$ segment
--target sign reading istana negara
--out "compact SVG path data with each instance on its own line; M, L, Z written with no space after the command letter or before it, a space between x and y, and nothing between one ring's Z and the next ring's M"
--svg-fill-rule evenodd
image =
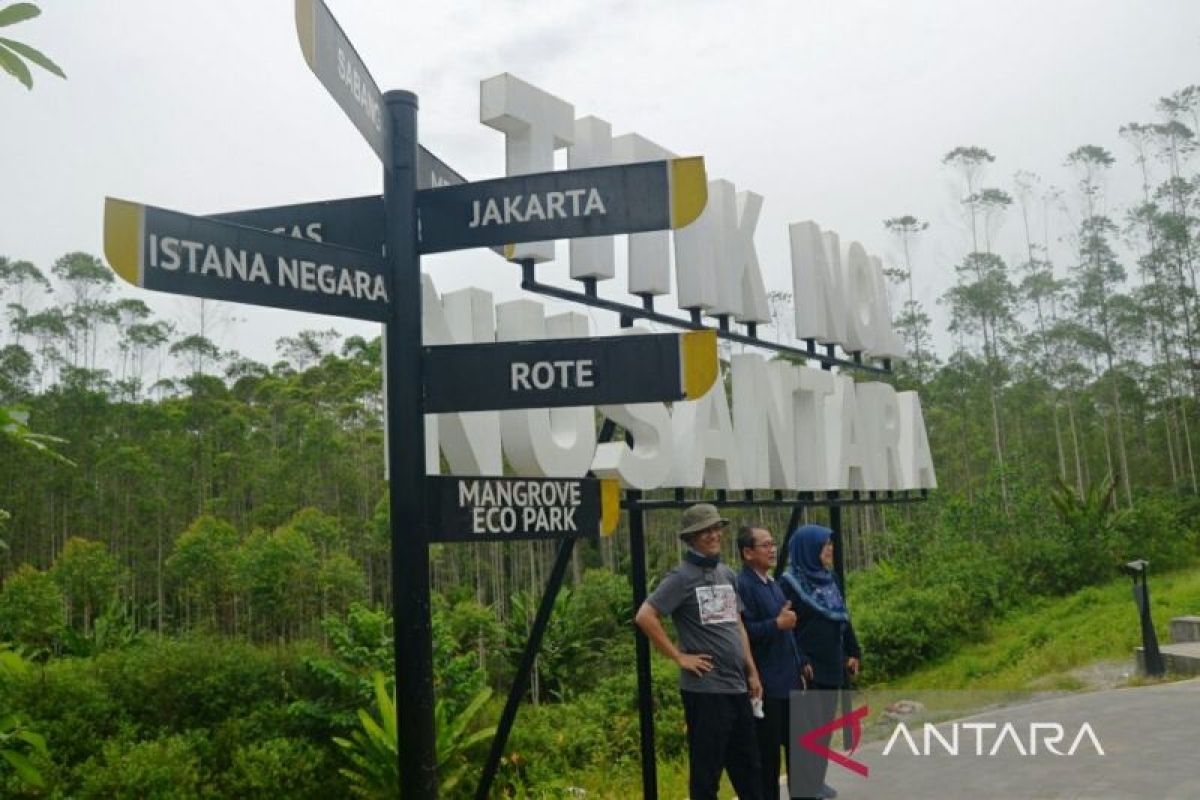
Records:
M107 197L105 205L104 252L115 271L127 282L144 288L200 297L377 321L386 321L391 297L391 279L379 254L359 251Z

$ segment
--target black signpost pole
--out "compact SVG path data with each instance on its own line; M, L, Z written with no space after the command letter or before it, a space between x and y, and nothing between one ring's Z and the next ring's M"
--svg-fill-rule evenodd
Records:
M402 791L405 800L433 800L437 795L430 590L427 533L425 529L425 454L421 365L422 309L415 201L417 144L417 97L408 91L392 91L383 95L390 127L390 164L384 163L384 203L386 215L386 258L393 275L391 313L386 328L387 410L391 423L388 429L390 523L399 761Z
M657 800L657 774L655 748L650 645L648 638L635 625L635 648L640 729L643 795L648 800ZM640 608L647 596L647 574L644 520L646 511L638 505L642 498L641 490L628 490L626 494L629 519L631 562L631 579L633 586L633 607L635 611Z

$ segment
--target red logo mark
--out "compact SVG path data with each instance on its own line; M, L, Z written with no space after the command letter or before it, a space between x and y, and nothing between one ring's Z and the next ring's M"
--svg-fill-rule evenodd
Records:
M838 718L818 728L801 735L798 739L798 743L810 751L865 777L869 777L869 768L864 764L848 757L857 750L862 736L861 720L869 714L869 707L865 705L848 714ZM848 753L844 755L824 746L817 741L823 736L846 726L851 727L852 745Z

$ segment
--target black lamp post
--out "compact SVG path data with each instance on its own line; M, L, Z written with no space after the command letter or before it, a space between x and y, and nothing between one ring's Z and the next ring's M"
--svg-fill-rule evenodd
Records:
M1139 610L1143 646L1145 674L1156 678L1165 674L1165 668L1151 619L1147 576L1148 560L1138 559L1118 566L1120 572L1131 577L1133 584L1132 589L1134 598Z

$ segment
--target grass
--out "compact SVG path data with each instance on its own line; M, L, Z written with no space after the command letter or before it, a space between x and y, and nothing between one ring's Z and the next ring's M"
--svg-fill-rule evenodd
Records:
M1141 645L1139 622L1128 579L1121 578L1105 585L1086 588L1063 598L1040 598L1033 604L993 623L982 641L964 646L948 657L877 688L920 689L1027 690L1033 689L1074 690L1089 688L1089 683L1071 671L1097 662L1125 660L1131 673L1134 667L1134 648ZM1171 617L1200 613L1200 569L1195 568L1150 576L1151 614L1160 643L1168 642L1168 624Z

